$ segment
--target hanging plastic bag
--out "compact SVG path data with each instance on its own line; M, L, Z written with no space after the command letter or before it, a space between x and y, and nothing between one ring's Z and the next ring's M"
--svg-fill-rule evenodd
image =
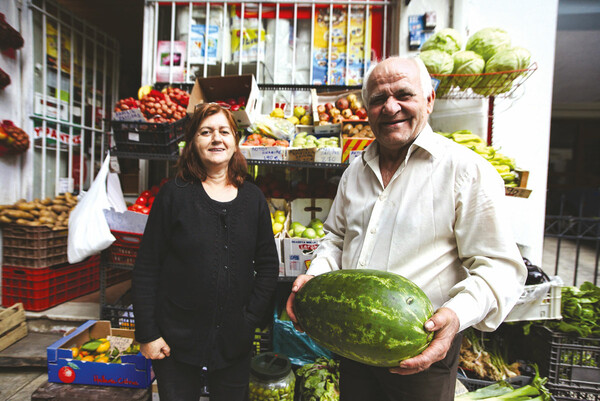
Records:
M89 189L71 213L69 218L68 233L68 245L67 249L68 261L70 264L77 263L92 255L96 254L107 248L117 239L112 235L103 211L111 206L107 194L107 179L109 172L110 155L107 155L99 172Z

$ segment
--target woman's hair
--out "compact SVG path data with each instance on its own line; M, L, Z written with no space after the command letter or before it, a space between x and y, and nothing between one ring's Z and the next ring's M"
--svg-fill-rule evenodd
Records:
M228 164L228 179L229 183L237 187L241 186L247 174L247 163L239 148L240 137L237 125L230 111L215 103L205 103L197 106L193 114L187 123L184 137L185 145L177 162L177 176L185 181L194 181L198 180L203 181L207 178L207 173L206 168L199 155L195 146L195 137L201 123L208 117L219 113L223 113L227 119L235 139L235 144L236 148L233 155Z

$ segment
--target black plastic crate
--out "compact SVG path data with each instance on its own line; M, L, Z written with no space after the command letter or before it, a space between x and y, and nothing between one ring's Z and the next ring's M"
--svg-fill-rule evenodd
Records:
M521 325L510 325L502 327L501 334L510 345L509 349L512 353L511 357L525 360L538 365L541 376L548 377L547 387L558 400L600 400L600 338L588 337L580 337L556 331L540 324L536 324L531 326L529 335L524 335Z
M470 378L465 375L458 373L457 379L466 387L469 392L474 391L480 388L486 387L495 383L494 381ZM520 375L506 380L509 383L515 388L519 388L528 384L532 381L532 377Z
M119 152L134 154L139 158L143 158L144 155L163 155L168 156L177 155L179 152L178 144L183 137L182 135L181 138L174 139L171 143L165 144L148 144L131 142L121 143L117 142L115 150Z
M112 305L102 305L101 312L101 320L107 320L111 322L111 327L117 328L130 329L132 330L135 329L135 319L132 306Z
M272 327L270 326L262 329L258 327L255 331L253 342L253 351L254 355L266 352L269 352L273 350L272 339Z
M111 120L111 126L118 149L121 150L121 145L138 145L142 144L149 145L167 145L177 140L180 140L184 135L184 129L188 118L183 118L172 123L156 123L144 122L122 121Z

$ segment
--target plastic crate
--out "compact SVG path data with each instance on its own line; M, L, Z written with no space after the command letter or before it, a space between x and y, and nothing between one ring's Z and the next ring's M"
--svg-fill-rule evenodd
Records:
M115 120L111 121L111 126L117 146L121 150L119 145L124 144L132 144L136 145L141 144L162 145L166 145L180 139L184 136L184 129L188 118L183 118L173 123L153 123L147 122L119 121Z
M125 143L117 143L115 150L122 153L129 153L133 155L137 155L138 158L143 158L144 155L159 155L168 156L177 155L179 152L179 146L178 144L183 137L174 140L170 143L166 144L147 144Z
M13 224L10 224L2 226L3 246L14 246L21 247L25 246L33 248L42 248L67 244L68 230L52 230L51 228L44 226L26 226Z
M102 305L101 312L101 316L102 320L107 320L111 322L111 327L118 328L131 329L135 329L135 318L133 313L133 309L131 305L127 306L117 305Z
M109 267L106 271L106 282L107 286L111 286L120 283L124 281L131 280L132 275L132 271L114 267Z
M561 291L562 281L558 277L553 277L551 282L542 284L525 286L524 291L518 302L505 319L505 322L509 322L535 320L540 320L561 319Z
M494 381L470 378L464 374L458 373L457 378L466 388L470 392L490 385L494 383ZM514 388L518 388L524 386L528 384L532 381L532 377L520 375L512 378L508 378L506 381L511 384Z
M129 266L133 266L140 246L143 234L124 232L116 231L112 230L111 232L116 239L107 250L108 252L108 259L110 263Z
M66 264L38 269L31 269L5 265L2 269L2 306L9 307L16 303L21 302L26 310L33 311L41 311L99 289L99 256L95 255L79 263L73 264Z

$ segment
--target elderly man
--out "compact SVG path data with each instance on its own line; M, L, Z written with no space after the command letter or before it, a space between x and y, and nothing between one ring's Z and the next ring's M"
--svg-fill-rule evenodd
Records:
M392 57L377 64L366 74L362 92L370 123L376 139L345 171L325 225L327 234L320 245L308 271L295 280L287 305L287 313L295 321L292 307L295 294L304 283L316 275L332 270L363 268L391 271L412 280L428 295L437 312L425 323L425 329L434 332L434 340L420 355L401 362L398 367L390 369L368 366L343 358L340 365L341 401L414 400L453 400L462 330L471 326L491 332L502 322L522 292L526 276L526 270L508 224L503 181L491 164L474 152L433 132L427 119L433 109L435 97L430 77L421 60Z

